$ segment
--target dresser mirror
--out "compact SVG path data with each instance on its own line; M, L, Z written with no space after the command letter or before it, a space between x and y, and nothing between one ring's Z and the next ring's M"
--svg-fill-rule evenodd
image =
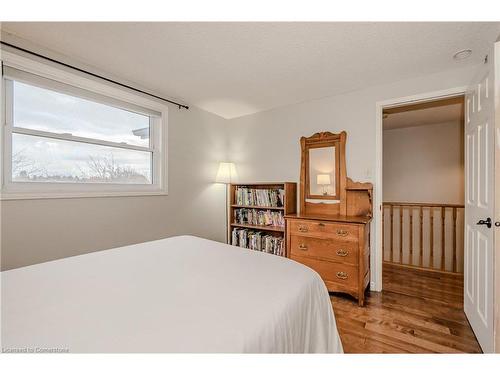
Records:
M301 165L301 207L303 213L311 212L329 214L338 214L341 210L342 201L345 196L346 173L345 172L345 146L346 132L336 134L328 132L315 133L310 137L301 137L301 144L302 158Z
M308 153L308 164L307 168L308 172L308 182L307 199L338 199L338 173L339 169L338 164L338 145L331 145L333 146L315 147L309 148Z

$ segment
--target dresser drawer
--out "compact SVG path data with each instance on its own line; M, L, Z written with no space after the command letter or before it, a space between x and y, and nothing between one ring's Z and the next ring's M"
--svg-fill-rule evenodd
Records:
M290 252L291 256L300 256L313 257L325 259L337 262L346 263L356 265L358 264L358 245L356 242L342 241L329 238L323 239L313 237L309 237L294 235L290 235Z
M347 289L355 289L358 285L358 267L355 266L321 260L310 257L296 256L291 255L291 258L296 261L301 263L313 269L321 276L324 281L332 282L339 285L343 286Z
M314 236L323 238L327 237L344 241L358 241L358 228L356 225L346 224L341 224L329 222L300 220L289 220L289 227L290 233L302 236Z

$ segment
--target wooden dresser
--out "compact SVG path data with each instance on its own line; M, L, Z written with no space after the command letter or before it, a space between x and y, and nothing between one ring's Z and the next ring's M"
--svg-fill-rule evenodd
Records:
M301 137L302 157L300 191L300 213L286 215L287 256L315 270L321 276L329 292L342 292L357 298L360 306L364 306L364 295L370 279L370 225L372 214L372 185L368 183L356 183L347 177L345 158L346 133L335 134L324 132L315 134L309 138ZM330 154L334 155L328 164ZM316 185L316 177L321 176ZM318 167L312 164L318 162Z
M369 283L370 255L369 240L370 228L369 223L371 218L365 217L327 217L300 215L287 216L287 233L288 253L289 257L317 271L323 279L328 290L332 292L345 292L358 299L360 305L364 305L364 291Z

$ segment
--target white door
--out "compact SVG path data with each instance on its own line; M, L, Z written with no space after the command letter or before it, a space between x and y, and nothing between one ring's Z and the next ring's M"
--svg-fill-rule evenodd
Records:
M494 55L492 51L485 60L480 73L472 86L468 90L465 100L465 167L466 171L465 208L464 301L464 310L476 336L484 352L494 352L494 274L494 193L495 126L494 122L495 108L495 82ZM498 42L494 48L499 47Z

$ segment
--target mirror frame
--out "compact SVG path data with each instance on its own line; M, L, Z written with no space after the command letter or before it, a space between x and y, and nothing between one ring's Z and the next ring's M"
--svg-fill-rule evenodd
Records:
M314 205L314 212L322 206L325 212L345 212L346 188L347 179L345 157L346 132L336 134L329 132L322 132L316 133L309 137L301 137L300 141L301 145L301 175L300 186L301 212L306 213L308 207L313 208ZM309 191L310 176L309 175L309 150L317 148L331 147L335 147L335 151L336 187L335 185L336 194L328 196L318 195L311 195ZM319 202L307 202L307 200L316 200ZM338 201L332 202L326 205L326 201ZM324 206L333 206L328 208Z

